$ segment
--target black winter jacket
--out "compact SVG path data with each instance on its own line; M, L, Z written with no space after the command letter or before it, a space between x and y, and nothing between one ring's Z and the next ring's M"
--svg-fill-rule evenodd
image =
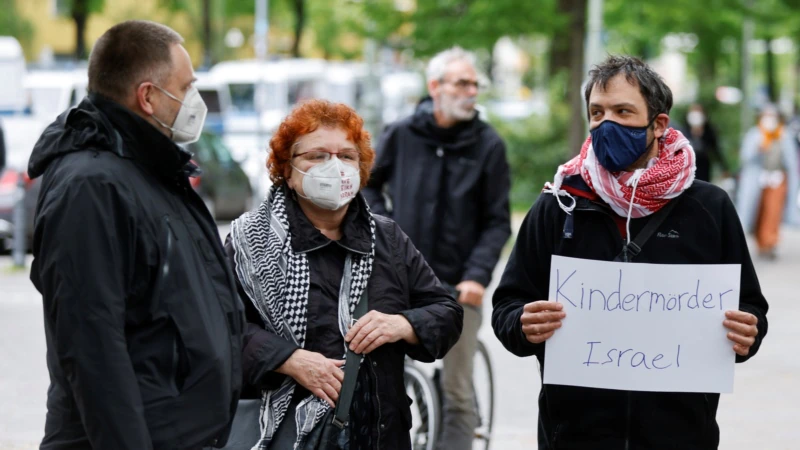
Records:
M539 449L601 449L618 450L660 449L705 450L716 449L719 441L719 429L715 419L720 394L635 392L543 384L539 399ZM529 343L522 332L520 320L524 304L548 298L551 255L558 255L595 260L612 261L622 249L622 238L612 218L614 214L606 205L579 198L574 214L573 237L565 240L563 234L566 215L552 195L542 193L524 220L513 251L493 299L492 325L498 338L508 350L519 356L536 355L543 373L545 345ZM654 235L649 239L634 262L665 264L741 264L740 309L757 316L759 334L747 357L736 356L736 362L746 361L756 353L767 331L767 303L762 294L738 216L727 194L716 186L696 180L681 196L678 203ZM651 218L631 220L631 233L634 238Z
M360 429L370 426L371 442L377 442L374 448L385 450L406 450L411 448L410 438L411 414L404 384L404 359L406 355L419 361L430 362L442 358L460 337L463 320L463 309L443 287L414 245L392 220L376 215L376 237L375 258L368 286L369 309L388 314L403 314L410 323L420 341L419 345L409 345L403 341L383 345L366 356L359 370L359 386L370 386L371 420L378 423L356 423L359 411L351 410L351 422ZM325 270L341 275L343 269L330 267L332 259L314 253L344 250L362 253L369 252L371 246L364 198L360 195L355 198L342 225L344 237L339 241L331 241L312 226L290 194L287 198L287 214L291 222L293 251L308 253L311 284L321 284L329 289L317 290L311 289L309 301L309 329L305 347L325 353L328 347L335 354L337 346L343 355L335 308L323 312L312 303L338 304L338 300L318 298L326 292L338 296L340 279L334 288L327 286ZM261 389L274 389L280 386L286 376L273 372L286 361L298 347L293 343L266 330L258 312L239 285L241 295L246 305L248 326L243 357L246 396L255 396ZM330 315L337 330L319 330L324 318L312 317L312 313ZM225 246L231 263L235 267L234 249L229 237ZM334 339L334 343L312 342L320 339ZM363 393L355 392L358 399L364 398Z
M75 108L61 115L43 134L30 157L29 172L32 177L44 176L35 221L34 256L31 279L43 296L48 368L51 381L42 449L187 449L225 443L241 387L241 351L243 311L215 224L200 198L191 190L185 170L190 157L150 124L117 103L92 95Z
M388 126L377 145L375 166L364 195L375 213L390 216L410 238L442 281L454 286L464 280L476 281L487 287L504 245L511 233L509 203L510 175L503 141L490 126L476 117L447 129L437 127L433 117L432 100L428 98L420 103L414 115ZM383 193L385 186L391 205L388 209Z

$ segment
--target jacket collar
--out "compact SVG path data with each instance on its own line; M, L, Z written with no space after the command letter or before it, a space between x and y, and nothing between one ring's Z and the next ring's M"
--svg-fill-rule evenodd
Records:
M433 111L433 100L429 95L420 101L411 120L410 129L423 139L428 140L432 145L445 147L453 150L473 145L478 141L478 133L486 124L479 118L477 113L471 120L460 122L449 128L443 128L438 126L435 119Z
M98 94L94 93L88 97L109 120L122 139L123 145L113 150L121 156L134 159L144 164L160 176L171 179L180 173L185 174L192 171L192 167L186 168L191 158L191 153L176 144L152 125L122 105Z
M291 244L295 253L307 253L324 247L334 242L349 251L361 254L367 254L371 251L372 239L369 221L369 213L362 195L358 194L354 200L350 203L342 224L342 238L337 241L333 241L328 238L317 229L313 225L302 210L298 202L294 191L284 186L286 197L286 210L293 237Z

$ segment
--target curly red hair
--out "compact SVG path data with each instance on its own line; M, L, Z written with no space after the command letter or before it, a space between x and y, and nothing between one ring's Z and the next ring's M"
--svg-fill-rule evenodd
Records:
M315 99L304 102L295 108L283 121L270 141L271 150L267 164L271 181L276 185L280 185L286 182L285 176L290 166L293 146L299 138L316 130L320 127L330 127L344 130L349 140L354 143L359 153L360 158L359 169L362 188L366 186L375 157L375 153L370 144L370 135L363 127L364 121L352 108L344 104Z

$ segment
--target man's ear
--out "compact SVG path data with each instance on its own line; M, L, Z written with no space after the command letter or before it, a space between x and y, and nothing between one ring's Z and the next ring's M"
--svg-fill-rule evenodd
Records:
M431 79L433 80L429 80L427 85L429 94L432 98L437 98L439 94L439 90L441 89L441 81L437 79Z
M148 83L141 83L137 88L135 94L136 97L135 102L136 104L142 112L148 115L153 115L155 112L152 102L152 98L154 94L154 89L152 84Z
M654 136L657 140L663 137L670 123L670 119L668 115L664 113L660 113L656 118L653 123L654 129Z

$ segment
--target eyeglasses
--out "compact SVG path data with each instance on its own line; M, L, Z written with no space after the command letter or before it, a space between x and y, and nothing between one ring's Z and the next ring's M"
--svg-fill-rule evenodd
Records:
M464 91L473 86L476 90L480 90L482 87L481 83L477 81L462 79L460 79L454 82L452 81L445 81L441 79L442 83L450 84L454 86L459 90Z
M358 151L354 150L347 150L338 152L334 152L325 150L315 150L294 155L292 158L300 158L304 161L309 162L313 164L324 163L330 160L332 155L336 155L339 160L346 163L352 163L356 164L359 163L360 159Z

